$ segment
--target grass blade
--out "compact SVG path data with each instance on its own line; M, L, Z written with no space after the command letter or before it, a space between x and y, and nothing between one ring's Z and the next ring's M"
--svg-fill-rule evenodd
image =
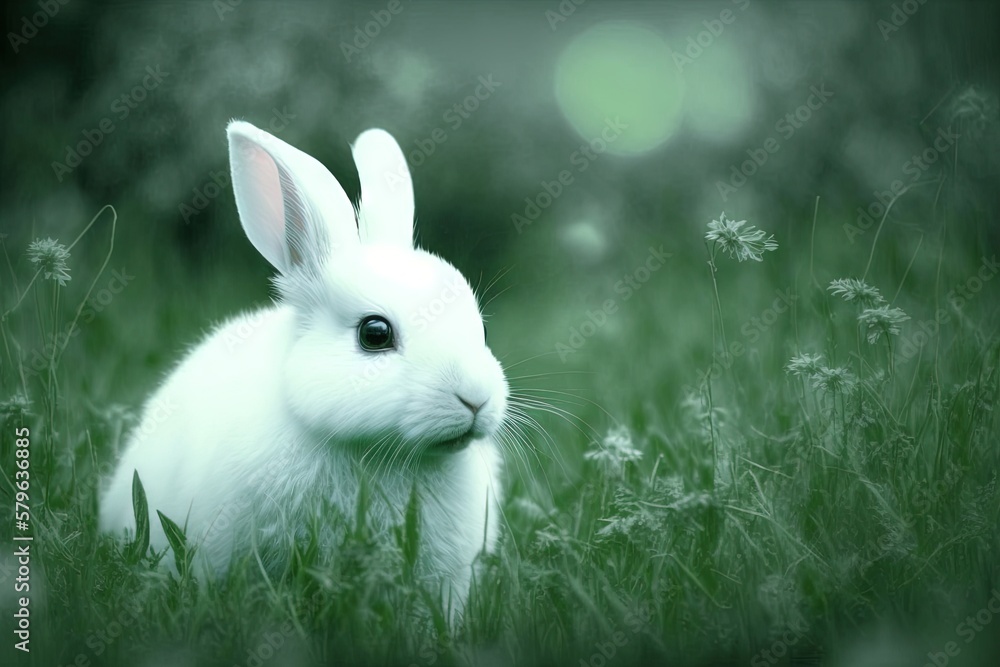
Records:
M189 555L187 551L186 538L183 531L177 524L167 517L157 509L157 514L169 544L174 553L175 561L178 572L183 574L187 569L187 565L189 561Z
M129 545L125 555L129 563L138 563L146 554L149 546L150 530L148 505L144 489L137 471L134 471L132 485L132 503L136 529L134 540Z

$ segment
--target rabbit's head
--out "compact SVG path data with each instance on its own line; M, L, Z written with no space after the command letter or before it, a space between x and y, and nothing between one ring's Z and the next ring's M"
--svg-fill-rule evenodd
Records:
M279 272L276 281L282 302L294 309L296 326L291 340L276 342L275 355L288 408L298 424L334 446L356 445L380 459L407 461L426 454L443 454L461 449L474 440L496 434L506 411L507 387L502 368L486 344L484 323L473 290L458 270L439 257L413 246L414 201L411 178L401 149L386 131L375 129L362 133L352 146L362 188L358 213L334 176L319 161L246 122L233 121L228 128L233 189L244 231L255 247Z

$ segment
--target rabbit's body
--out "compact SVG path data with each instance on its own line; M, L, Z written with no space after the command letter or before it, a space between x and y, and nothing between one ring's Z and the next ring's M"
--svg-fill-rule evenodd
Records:
M277 282L282 299L277 306L228 320L191 351L148 402L101 504L101 527L109 531L131 531L135 528L131 499L133 471L139 472L151 511L158 510L181 526L210 569L224 571L232 558L255 547L264 552L306 533L324 503L353 518L362 484L368 488L368 523L378 530L401 523L415 488L420 510L419 571L445 585L460 606L467 592L476 555L497 539L500 460L493 438L504 417L507 389L502 370L483 342L482 324L471 288L459 272L441 259L411 246L412 194L403 187L401 207L368 205L370 194L391 196L375 177L399 168L402 155L384 132L355 147L363 189L360 229L338 193L305 155L243 122L230 126L234 187L247 236L282 273ZM167 540L154 512L150 525L152 546L165 549ZM350 213L350 222L329 219Z

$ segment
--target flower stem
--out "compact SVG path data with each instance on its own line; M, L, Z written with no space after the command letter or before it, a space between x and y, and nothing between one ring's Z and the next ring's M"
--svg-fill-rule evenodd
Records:
M725 332L723 314L719 292L716 277L717 268L714 261L716 253L717 245L713 243L708 263L710 267L713 286L714 295L719 318L719 325L722 339L723 349L723 356L728 362L728 345Z

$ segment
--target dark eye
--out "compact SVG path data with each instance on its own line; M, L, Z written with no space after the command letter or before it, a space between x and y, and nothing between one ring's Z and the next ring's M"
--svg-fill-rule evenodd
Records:
M488 342L488 330L485 322L483 323L484 335L484 342Z
M362 348L367 351L380 351L394 348L394 338L392 328L386 319L380 316L367 316L360 322L358 329L358 339Z

